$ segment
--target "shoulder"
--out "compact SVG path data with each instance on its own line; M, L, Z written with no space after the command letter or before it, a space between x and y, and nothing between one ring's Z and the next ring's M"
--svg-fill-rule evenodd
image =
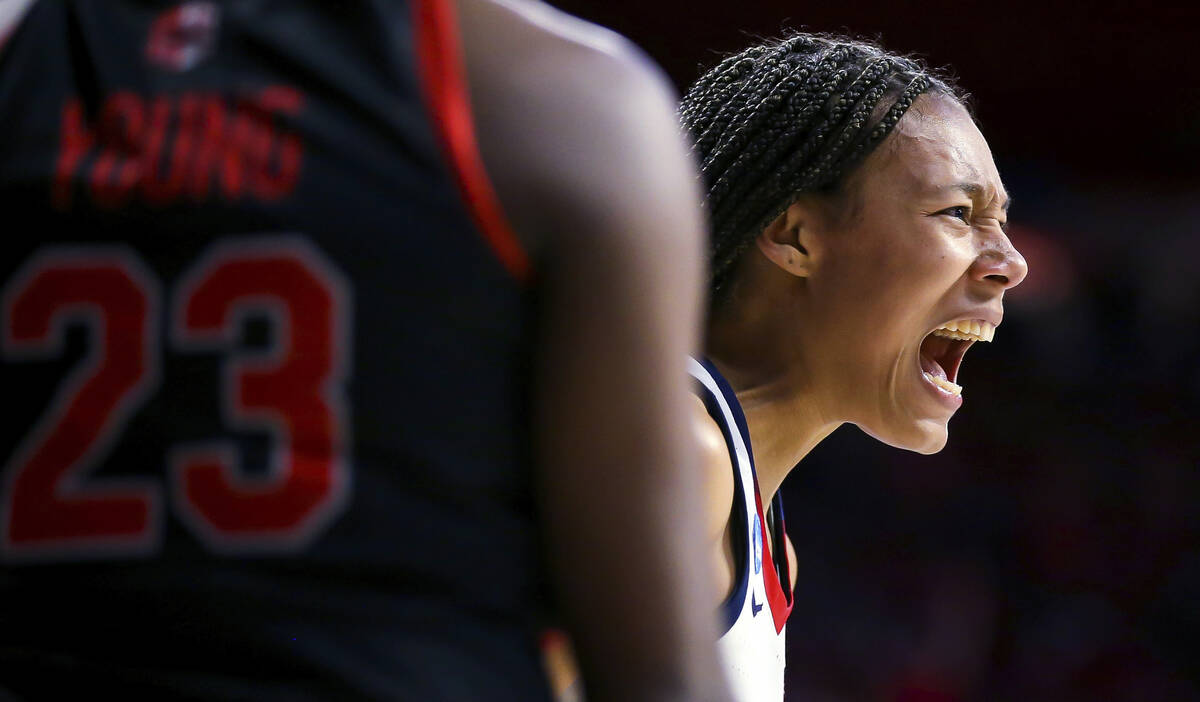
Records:
M700 455L705 498L708 506L706 523L708 535L716 539L723 539L730 515L734 496L734 469L724 435L716 421L708 412L701 398L693 396L692 425Z
M458 0L461 15L460 25L466 39L467 60L499 87L519 91L539 102L561 102L565 99L620 104L619 96L599 91L595 84L587 85L587 79L601 79L639 90L670 102L673 109L673 94L657 67L633 44L615 32L572 16L543 3L526 0ZM566 90L566 94L543 90L547 85Z
M615 33L567 15L542 3L517 0L459 0L469 83L482 156L504 208L523 239L536 250L544 240L587 237L590 232L578 226L594 217L608 224L604 230L612 236L634 238L639 232L654 231L659 238L675 236L671 229L701 230L697 176L677 123L675 92L658 68L631 43ZM686 221L686 227L663 227L652 218L656 212L663 221Z
M2 48L36 0L9 0L0 3L0 48Z

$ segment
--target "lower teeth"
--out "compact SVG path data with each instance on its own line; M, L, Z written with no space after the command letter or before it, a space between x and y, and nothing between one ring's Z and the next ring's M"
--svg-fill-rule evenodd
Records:
M948 380L932 374L928 372L923 372L925 377L931 382L940 388L953 395L961 395L962 387Z

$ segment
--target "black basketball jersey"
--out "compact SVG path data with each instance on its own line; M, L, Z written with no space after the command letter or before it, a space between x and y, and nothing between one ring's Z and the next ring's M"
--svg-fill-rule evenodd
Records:
M138 698L492 700L536 700L546 696L531 632L541 594L525 405L531 317L530 264L502 222L476 153L447 0L268 1L38 0L0 49L0 273L3 406L0 453L0 698L57 699L78 688Z

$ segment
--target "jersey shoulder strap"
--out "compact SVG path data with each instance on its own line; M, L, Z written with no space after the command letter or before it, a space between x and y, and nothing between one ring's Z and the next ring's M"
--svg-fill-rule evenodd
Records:
M744 413L731 386L708 359L689 359L689 373L698 383L698 393L710 415L721 429L734 470L734 495L730 526L736 573L734 588L721 607L726 632L732 627L741 613L745 599L751 588L750 578L755 575L762 577L766 596L777 631L782 631L793 605L785 543L786 535L781 494L772 498L769 512L765 514L760 498L749 430ZM769 527L778 553L772 554L767 537Z
M722 633L728 632L734 625L741 613L750 589L750 577L752 569L751 554L755 551L753 523L753 502L749 497L754 481L753 458L744 416L732 390L709 360L688 359L689 374L698 382L696 390L710 415L720 428L728 449L734 473L734 491L730 522L731 540L735 566L735 576L732 590L721 606Z

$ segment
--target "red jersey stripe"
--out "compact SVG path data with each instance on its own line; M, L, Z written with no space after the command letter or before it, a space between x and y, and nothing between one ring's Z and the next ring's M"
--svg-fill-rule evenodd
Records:
M756 475L754 483L755 500L763 548L763 571L767 598L777 633L782 632L792 609L794 601L790 588L790 579L789 566L786 556L783 561L785 581L780 578L775 566L775 561L766 529L766 522ZM786 549L786 543L777 543L775 547Z
M504 216L498 199L484 168L478 149L466 84L454 8L451 0L414 0L416 43L420 76L439 140L450 162L467 207L476 225L501 262L518 281L527 282L532 272L531 263Z

